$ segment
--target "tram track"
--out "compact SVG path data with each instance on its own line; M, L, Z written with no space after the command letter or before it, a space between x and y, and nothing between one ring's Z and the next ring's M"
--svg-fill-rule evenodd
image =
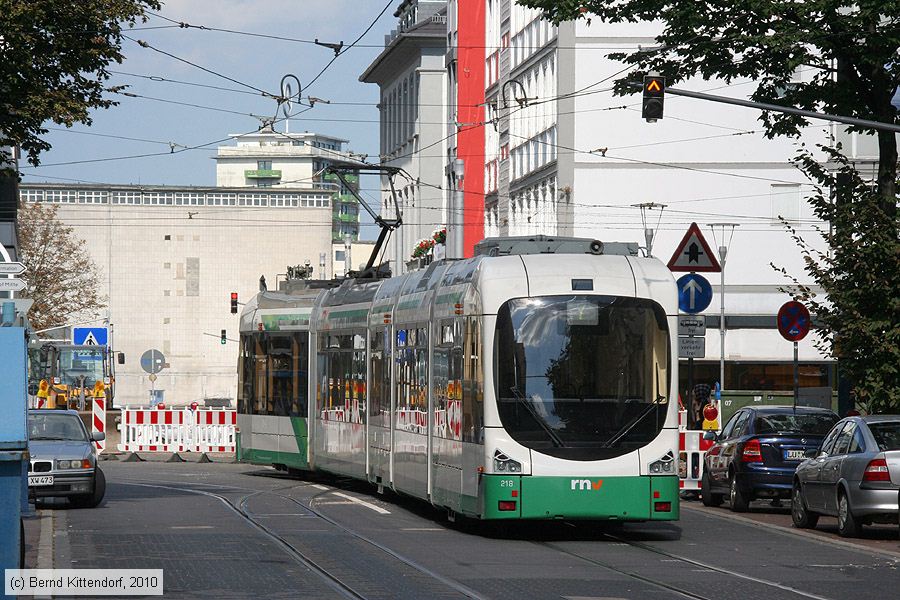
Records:
M158 482L140 480L120 481L121 484L185 492L213 498L223 503L226 507L260 533L272 541L295 561L309 569L342 597L360 600L364 600L369 597L353 587L302 549L293 544L270 527L259 521L258 517L247 505L252 498L262 496L273 496L291 502L322 521L359 541L369 545L430 579L438 582L467 598L475 600L488 600L484 596L456 581L440 574L378 542L334 520L312 506L317 499L332 493L332 489L324 490L311 496L306 503L282 492L305 487L312 487L312 483L303 483L267 490L252 490L227 486L231 489L250 492L233 501L224 495L211 490L201 490L185 486L180 482L168 482L176 485L162 485Z
M733 578L740 579L783 591L811 600L831 600L830 598L801 590L787 585L716 566L705 562L672 553L641 542L626 539L604 531L601 536L611 541L626 545L633 548L663 556L670 560L681 562L709 571L715 572ZM715 598L702 595L688 589L675 585L632 571L621 568L609 563L583 554L561 546L557 543L549 542L533 542L537 545L545 547L653 586L676 594L684 598L689 598L695 600L718 600Z

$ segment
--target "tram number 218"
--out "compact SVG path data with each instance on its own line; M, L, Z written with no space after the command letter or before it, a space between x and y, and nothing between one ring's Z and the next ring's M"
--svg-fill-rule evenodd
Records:
M513 480L500 480L500 487L510 487L510 488L515 486L515 481Z

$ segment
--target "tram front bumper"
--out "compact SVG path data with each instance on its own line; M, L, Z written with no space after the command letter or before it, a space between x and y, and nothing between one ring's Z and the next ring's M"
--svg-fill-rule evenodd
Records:
M560 477L484 475L481 482L484 501L482 516L486 519L570 519L626 521L675 520L679 518L678 478L674 476L596 477Z

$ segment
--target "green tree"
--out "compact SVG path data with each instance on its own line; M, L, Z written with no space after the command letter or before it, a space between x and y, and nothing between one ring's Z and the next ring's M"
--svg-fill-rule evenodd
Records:
M816 347L823 353L833 352L838 356L842 374L854 382L857 399L870 413L895 412L900 406L900 258L896 220L884 211L879 193L857 171L837 147L818 146L829 159L823 163L806 149L801 149L794 162L815 184L814 192L808 199L816 215L832 227L818 230L830 248L827 253L817 249L785 222L793 238L801 249L806 271L827 293L827 298L819 297L784 268L772 265L796 285L794 296L805 303L818 318ZM835 201L835 198L852 198L854 201Z
M99 317L106 306L106 300L101 294L99 272L85 247L84 242L75 235L73 228L65 225L57 218L57 206L22 202L18 212L18 238L21 261L28 266L28 270L20 276L28 284L28 296L35 301L29 312L29 319L34 330L41 330L71 322L78 322Z
M556 22L581 18L609 23L659 21L663 24L655 47L610 55L636 68L614 84L619 95L635 93L630 85L642 72L655 71L665 76L669 85L697 77L730 81L744 77L757 81L751 100L894 124L899 120L892 102L900 81L900 0L769 0L696 2L675 0L518 0L519 4L543 10L546 17ZM858 398L875 410L900 410L900 355L900 279L897 208L897 141L894 132L857 129L861 133L877 136L879 152L876 183L874 190L836 148L821 148L830 161L820 165L808 151L802 151L795 162L818 187L809 200L817 215L832 227L822 233L831 250L820 254L792 230L804 258L807 271L828 296L816 299L805 287L797 297L808 302L822 321L820 351L839 350L839 370L854 383ZM803 117L763 111L760 118L768 136L796 136L808 122ZM799 68L810 69L813 76L798 83L794 76Z
M104 97L105 83L110 77L107 67L112 63L122 63L123 57L121 46L123 26L144 18L147 10L158 10L161 4L156 0L94 0L73 2L69 0L0 0L0 140L0 146L19 146L32 164L38 164L40 153L50 148L50 144L42 138L48 131L43 125L49 121L70 126L76 123L91 124L90 109L107 108L117 103Z

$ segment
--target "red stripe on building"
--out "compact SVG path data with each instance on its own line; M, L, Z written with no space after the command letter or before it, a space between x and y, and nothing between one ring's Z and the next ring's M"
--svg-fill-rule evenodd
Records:
M457 5L457 122L462 124L458 131L456 156L464 160L464 174L463 189L464 193L463 246L464 257L473 257L474 245L484 238L484 187L485 133L483 123L485 119L485 33L486 3L482 0L458 0Z

